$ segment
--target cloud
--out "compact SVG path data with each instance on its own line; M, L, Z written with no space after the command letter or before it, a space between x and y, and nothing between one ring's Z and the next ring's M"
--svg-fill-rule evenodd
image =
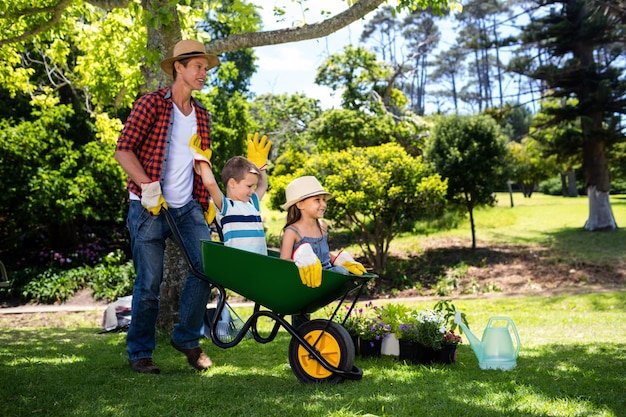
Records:
M294 43L292 47L287 44L256 48L255 52L258 58L257 63L259 68L265 71L279 71L283 72L298 71L308 71L314 63L310 56L306 55L303 47L294 45L300 45L300 43Z

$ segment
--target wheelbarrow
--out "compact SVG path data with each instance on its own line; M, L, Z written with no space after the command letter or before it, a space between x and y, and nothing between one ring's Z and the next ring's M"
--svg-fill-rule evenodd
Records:
M359 276L351 274L346 275L323 269L321 286L312 289L302 284L297 267L294 262L281 259L278 252L269 249L267 256L225 246L220 242L205 240L201 241L202 249L203 273L193 267L181 238L181 234L167 210L163 210L176 242L180 246L193 275L207 282L218 291L219 295L210 331L211 341L220 348L234 347L251 333L254 340L263 344L273 341L282 326L291 336L288 353L290 366L294 374L301 382L308 383L326 382L337 383L346 380L361 380L363 371L354 365L355 347L351 337L342 324L333 320L349 295L353 296L349 311L344 317L348 317L367 283L378 275L369 273ZM226 303L228 289L254 302L253 313L239 329L238 333L227 342L223 341L216 332L219 319ZM337 305L329 319L316 319L304 322L297 329L284 318L288 315L310 314L335 301ZM265 316L274 322L270 334L262 335L258 329L258 319Z

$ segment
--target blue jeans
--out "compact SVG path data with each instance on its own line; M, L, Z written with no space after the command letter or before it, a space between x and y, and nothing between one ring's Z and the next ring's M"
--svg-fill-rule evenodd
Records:
M153 216L141 206L140 201L131 200L127 220L131 241L131 247L136 275L133 288L132 309L132 318L126 339L128 348L128 359L151 358L156 345L156 325L160 299L159 293L163 275L163 264L166 239L172 235L164 214ZM181 295L180 306L180 321L175 325L172 336L174 343L184 348L198 347L202 335L203 319L212 287L206 282L194 276L190 270ZM194 200L180 208L170 208L169 210L181 233L184 245L192 263L199 270L203 272L200 239L210 240L210 231L204 218L201 206Z

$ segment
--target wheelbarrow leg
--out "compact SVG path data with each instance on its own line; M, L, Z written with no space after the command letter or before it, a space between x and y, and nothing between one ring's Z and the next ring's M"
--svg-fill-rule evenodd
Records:
M311 315L309 314L295 314L297 315L292 315L291 319L292 325L294 329L298 329L301 325L311 320Z

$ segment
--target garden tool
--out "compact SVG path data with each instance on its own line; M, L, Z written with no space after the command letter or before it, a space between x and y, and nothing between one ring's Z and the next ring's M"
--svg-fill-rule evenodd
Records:
M482 336L482 340L479 340L462 321L461 316L461 312L457 311L455 315L454 322L459 325L465 335L468 339L471 347L477 358L481 369L492 369L509 370L516 367L516 362L521 346L520 338L514 323L510 318L501 316L490 318ZM505 326L494 326L495 322L504 322ZM513 339L510 334L512 333L516 342L514 347Z
M226 302L217 323L215 331L216 336L221 342L226 343L233 341L243 328L244 322L232 307ZM217 308L210 308L205 311L204 334L207 338L211 338L210 331L214 316L216 312ZM244 337L244 339L249 339L253 337L249 330Z

